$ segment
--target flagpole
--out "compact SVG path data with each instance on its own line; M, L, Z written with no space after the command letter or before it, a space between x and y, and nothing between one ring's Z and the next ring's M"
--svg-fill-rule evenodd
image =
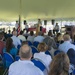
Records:
M21 21L21 17L22 5L22 0L19 0L19 13L18 22L18 26L17 31L19 36L21 29L22 31Z

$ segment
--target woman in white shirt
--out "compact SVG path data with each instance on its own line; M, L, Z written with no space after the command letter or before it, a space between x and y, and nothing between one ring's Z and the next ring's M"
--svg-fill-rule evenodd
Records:
M45 54L45 52L47 49L47 45L46 44L42 42L42 44L41 42L38 46L39 53L35 53L34 56L34 58L37 58L41 60L45 65L48 70L49 70L49 66L52 59L50 55Z

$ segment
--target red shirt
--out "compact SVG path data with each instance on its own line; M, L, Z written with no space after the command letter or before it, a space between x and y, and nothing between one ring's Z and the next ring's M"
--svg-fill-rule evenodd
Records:
M5 43L2 41L0 41L0 54L4 53L3 52L3 48L5 47Z

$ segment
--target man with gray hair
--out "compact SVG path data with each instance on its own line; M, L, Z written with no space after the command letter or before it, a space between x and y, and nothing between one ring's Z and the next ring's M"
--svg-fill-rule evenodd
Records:
M21 47L19 52L20 60L15 62L11 64L9 68L9 72L8 75L44 75L42 71L33 64L34 63L30 61L32 56L32 51L30 47L26 44Z
M65 52L66 54L70 48L73 48L75 51L75 45L71 44L70 39L70 35L68 34L64 34L63 39L64 39L64 43L60 44L58 49L61 51Z

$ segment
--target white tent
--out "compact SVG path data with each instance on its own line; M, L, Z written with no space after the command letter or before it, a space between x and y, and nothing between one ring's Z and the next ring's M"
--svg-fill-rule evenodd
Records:
M21 11L21 16L22 20L27 19L36 19L40 18L43 19L48 18L52 19L57 18L75 18L75 0L0 0L0 21L4 20L9 21L13 21L17 20L20 13ZM20 6L21 4L21 8Z

